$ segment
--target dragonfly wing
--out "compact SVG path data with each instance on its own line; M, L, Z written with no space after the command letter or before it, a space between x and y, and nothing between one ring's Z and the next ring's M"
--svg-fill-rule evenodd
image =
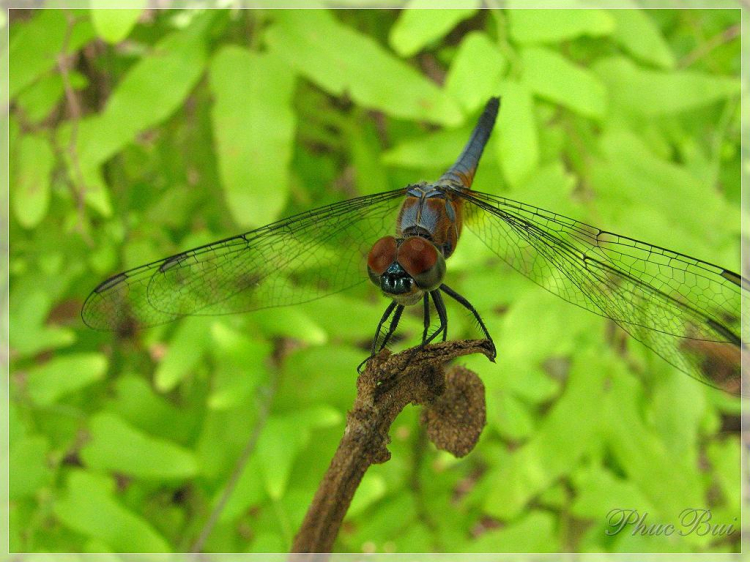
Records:
M397 211L405 195L404 189L347 200L297 215L249 232L197 248L118 274L100 284L87 298L82 311L83 321L92 328L117 331L166 323L187 315L219 315L296 304L316 299L351 287L367 279L366 258L372 244L379 238L394 231Z
M733 391L739 391L740 363L748 333L747 326L741 326L741 292L748 289L747 281L731 271L672 251L608 232L540 208L497 196L475 192L460 192L459 196L470 202L465 211L467 226L496 254L512 267L544 288L567 301L610 319L673 365L704 383Z

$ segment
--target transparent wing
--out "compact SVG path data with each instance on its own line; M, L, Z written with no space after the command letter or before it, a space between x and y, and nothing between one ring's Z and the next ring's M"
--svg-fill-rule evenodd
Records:
M366 258L372 244L379 238L394 231L397 211L407 191L403 189L348 200L300 214L255 230L178 254L113 276L95 288L84 303L82 317L86 324L95 329L120 331L166 323L186 315L219 315L296 304L316 299L351 287L367 279Z
M542 209L501 197L475 192L458 192L468 203L465 212L467 226L496 254L516 270L564 300L611 319L632 336L653 350L671 364L704 383L739 393L741 354L746 351L743 341L748 341L747 324L741 326L741 292L748 289L747 280L728 270L684 255L626 237L617 235Z

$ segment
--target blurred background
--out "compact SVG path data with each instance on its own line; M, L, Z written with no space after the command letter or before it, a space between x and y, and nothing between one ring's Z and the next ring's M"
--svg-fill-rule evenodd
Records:
M356 366L367 356L370 339L387 301L368 285L312 303L236 316L192 318L129 335L89 331L78 316L85 297L101 280L120 271L332 202L437 178L457 157L488 97L503 95L501 115L476 177L475 189L506 196L740 271L740 10L421 10L417 0L404 10L10 10L11 383L10 428L11 552L158 552L163 551L272 552L287 551L343 431L355 394ZM475 356L461 362L481 375L487 390L488 423L476 449L460 461L435 450L419 425L417 408L407 408L393 425L390 461L367 471L335 546L342 552L555 552L559 551L720 552L739 550L740 486L739 400L685 376L603 319L563 302L501 264L468 232L448 264L448 281L480 310L498 347L497 365ZM685 508L709 509L720 533L607 534L611 510L636 509L651 524L678 524ZM397 348L416 344L421 333L420 306L405 315ZM480 336L466 312L449 304L452 338Z

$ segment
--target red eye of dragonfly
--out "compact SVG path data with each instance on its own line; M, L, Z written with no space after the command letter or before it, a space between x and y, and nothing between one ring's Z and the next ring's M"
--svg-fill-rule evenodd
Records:
M445 262L443 256L431 242L421 237L416 236L405 239L398 249L398 261L409 275L413 278L420 289L431 291L439 287L442 282L445 272Z
M368 266L372 273L376 275L382 275L389 266L396 260L397 252L397 240L392 236L386 236L377 241L373 246L368 256Z

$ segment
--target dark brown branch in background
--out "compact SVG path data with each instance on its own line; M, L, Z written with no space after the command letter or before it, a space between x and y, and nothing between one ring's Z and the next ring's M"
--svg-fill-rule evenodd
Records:
M349 412L343 437L294 541L290 561L324 560L325 557L302 553L330 553L350 503L366 471L371 464L383 463L390 459L388 432L392 423L405 406L411 403L426 406L421 417L428 436L436 446L459 456L467 454L476 443L485 423L484 388L478 376L464 368L454 368L446 374L444 364L457 357L481 352L489 358L492 352L485 340L445 342L428 346L416 354L412 349L393 356L386 350L371 360L357 382L357 395L353 409Z
M688 67L705 56L713 50L731 41L740 36L741 32L741 24L737 24L729 27L718 34L705 41L701 42L698 47L689 53L682 59L678 63L678 68L682 69Z
M66 12L67 24L66 32L60 53L57 60L57 66L61 76L66 100L70 117L70 136L67 147L68 156L76 179L71 182L72 194L76 203L78 215L78 230L86 243L93 247L93 242L86 231L85 226L85 201L86 187L83 173L80 164L77 147L78 124L82 116L82 111L76 94L70 80L70 71L75 55L67 53L73 29L77 20L71 13Z

